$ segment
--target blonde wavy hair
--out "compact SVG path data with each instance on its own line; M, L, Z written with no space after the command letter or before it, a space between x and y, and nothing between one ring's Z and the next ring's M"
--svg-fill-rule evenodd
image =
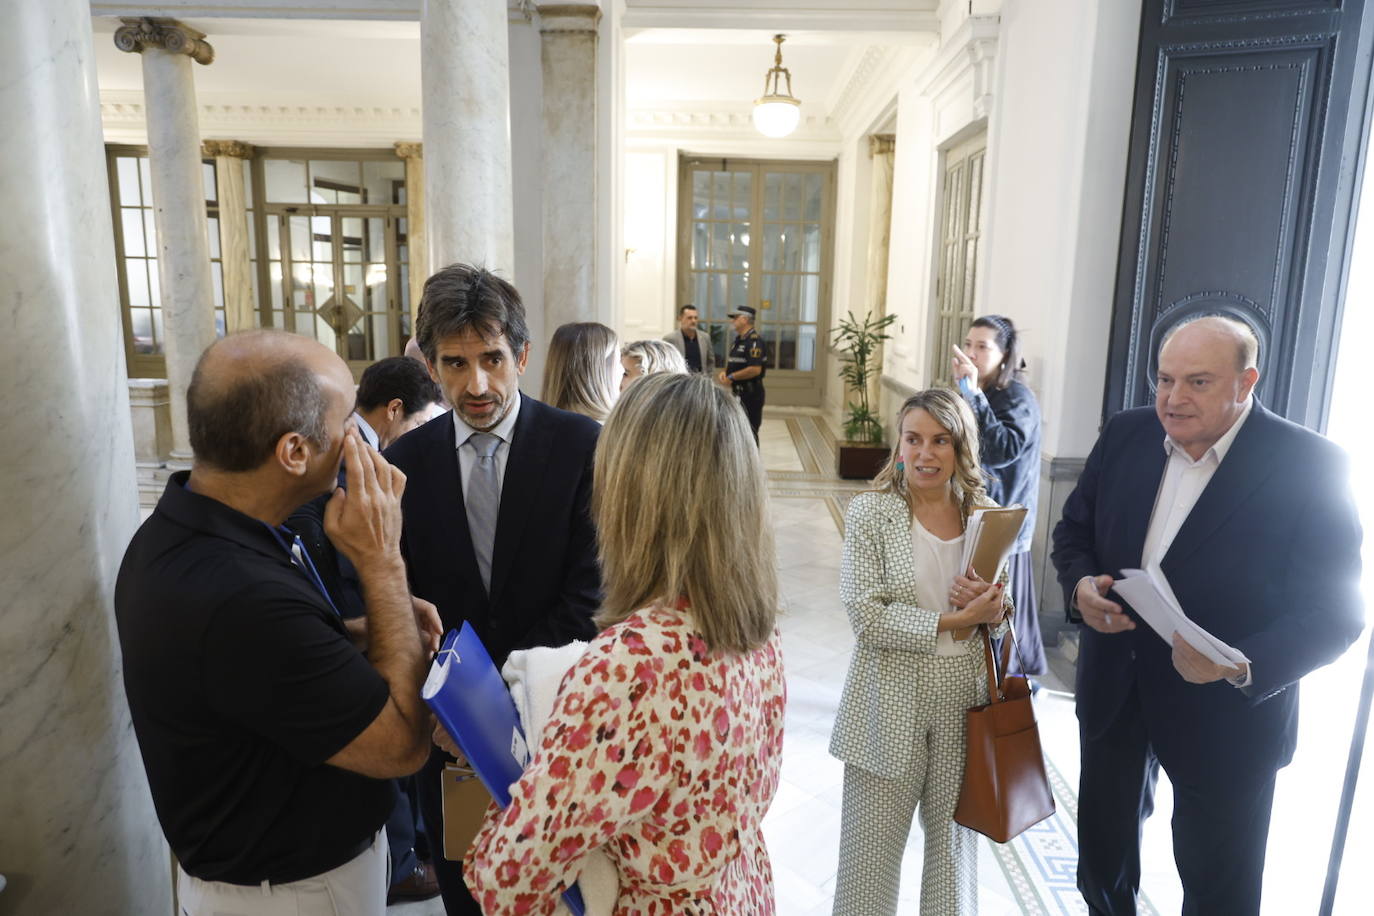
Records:
M592 510L597 528L605 598L596 620L601 627L612 626L649 605L671 606L685 595L694 623L710 650L743 653L763 646L772 636L779 605L772 530L768 515L764 470L745 415L733 397L701 375L663 374L643 377L627 388L605 425L596 448Z
M673 345L663 340L647 339L632 342L621 348L621 356L638 364L643 375L662 373L671 373L684 374L688 372L687 364L681 352Z
M564 324L556 329L550 341L540 399L551 406L581 414L604 423L619 395L619 356L617 335L610 327L594 322Z
M902 424L911 410L922 409L952 436L956 460L954 472L949 483L952 497L959 506L965 526L972 510L987 498L983 473L980 465L977 421L968 405L960 395L948 388L932 388L918 392L903 403L896 417L897 442L885 464L873 480L873 491L894 493L902 497L910 512L915 510L906 485L905 473L898 468Z

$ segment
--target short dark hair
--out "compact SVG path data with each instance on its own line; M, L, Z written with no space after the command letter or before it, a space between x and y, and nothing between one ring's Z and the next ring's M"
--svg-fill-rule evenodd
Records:
M442 394L438 386L430 377L424 366L412 358L404 356L383 358L369 366L362 374L357 392L357 409L370 410L385 405L398 398L402 401L404 416L409 417L432 404L442 402Z
M187 410L190 442L197 462L228 472L253 471L269 459L282 435L298 432L321 450L328 446L327 412L328 400L317 375L300 360L291 356L270 362L259 371L241 372L231 379L208 379L204 370L208 349L198 362L187 392Z
M689 303L681 306L678 311L679 319L687 310L700 311L694 304Z
M972 321L971 327L983 327L995 331L995 343L1003 353L1003 359L998 368L993 384L996 389L1006 389L1013 380L1021 381L1024 375L1026 364L1021 354L1019 335L1011 319L1000 315L986 315Z
M530 340L524 307L519 294L511 284L480 267L459 263L442 268L425 282L417 319L416 336L422 351L431 364L435 363L438 343L441 339L471 331L484 339L503 334L517 357Z

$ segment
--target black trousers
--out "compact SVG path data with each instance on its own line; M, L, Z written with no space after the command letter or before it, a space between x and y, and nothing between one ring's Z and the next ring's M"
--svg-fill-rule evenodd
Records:
M415 776L422 815L430 843L433 860L446 913L450 916L482 916L482 912L463 881L461 861L450 861L444 858L444 829L442 811L442 776L444 764L450 758L435 748L423 769Z
M736 396L745 412L756 442L758 443L758 431L761 424L765 397L765 393L761 385L755 387L753 391L736 393Z
M1245 760L1219 761L1215 777L1200 782L1178 777L1166 767L1175 794L1172 827L1174 854L1184 892L1183 914L1242 916L1259 913L1265 855L1276 773L1248 773ZM1100 735L1089 735L1080 724L1081 766L1078 831L1079 835L1078 886L1092 914L1136 914L1136 897L1140 883L1140 847L1143 824L1152 812L1159 765L1141 716L1138 694L1133 690L1112 726Z

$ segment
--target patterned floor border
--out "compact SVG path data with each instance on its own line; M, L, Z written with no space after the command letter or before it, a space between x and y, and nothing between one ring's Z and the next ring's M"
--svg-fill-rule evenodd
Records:
M835 437L825 424L821 417L803 414L783 416L803 471L768 470L769 492L775 498L817 499L823 502L841 534L844 530L844 515L854 494L867 488L867 482L840 480L830 469L835 467L837 452Z
M1076 871L1078 855L1077 831L1078 801L1075 791L1052 761L1046 758L1046 769L1057 808L1055 815L1029 829L1009 843L1003 844L987 841L1022 912L1031 916L1056 916L1088 913L1087 908L1076 886ZM1142 916L1158 916L1158 911L1142 890L1138 897L1137 912Z

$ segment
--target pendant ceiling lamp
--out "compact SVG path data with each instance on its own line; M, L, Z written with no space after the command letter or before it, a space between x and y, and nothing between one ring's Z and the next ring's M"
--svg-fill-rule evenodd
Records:
M785 35L779 34L772 39L777 45L774 66L766 73L764 94L755 100L752 117L756 129L766 136L774 138L786 137L797 128L800 117L800 101L793 96L789 71L782 66L781 46L785 39ZM786 81L786 92L781 88L784 77Z

